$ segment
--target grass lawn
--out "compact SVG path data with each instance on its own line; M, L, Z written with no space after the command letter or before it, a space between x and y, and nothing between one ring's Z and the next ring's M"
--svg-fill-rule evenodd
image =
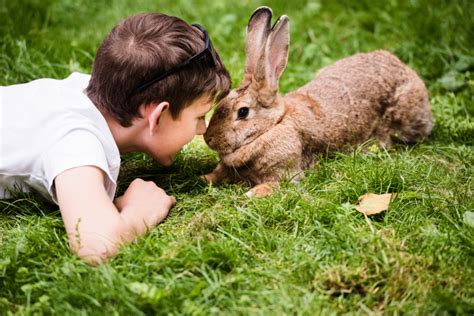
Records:
M0 85L14 84L42 77L64 78L72 71L90 72L95 52L102 39L120 19L142 11L160 11L206 27L237 85L243 76L245 27L251 12L260 5L271 6L276 16L287 13L291 22L291 40L289 64L281 79L281 92L288 92L311 79L317 69L349 54L383 48L392 51L421 75L428 86L436 123L432 137L426 143L381 150L367 146L331 158L321 157L300 183L285 183L270 197L250 200L243 195L249 188L241 185L210 186L200 181L198 176L211 170L219 158L198 138L185 148L171 168L161 167L141 154L125 155L118 186L121 192L135 176L154 181L179 200L167 220L134 244L123 248L118 256L100 267L89 267L70 253L58 208L32 195L19 195L17 200L0 201L0 315L54 314L58 315L229 314L285 315L368 314L474 314L474 0L296 1L117 0L104 1L86 0L0 0ZM368 193L398 193L388 212L366 218L353 208L359 197Z

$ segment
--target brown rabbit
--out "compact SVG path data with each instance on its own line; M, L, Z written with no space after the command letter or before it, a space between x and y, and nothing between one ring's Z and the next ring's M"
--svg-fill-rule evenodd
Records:
M314 79L302 87L283 96L278 94L278 81L287 64L289 44L289 18L282 15L271 28L272 10L267 7L260 7L251 16L247 28L245 76L239 87L234 90L217 106L204 137L208 145L219 153L221 160L213 172L204 176L209 182L248 182L256 186L248 193L266 196L268 187L278 183L282 178L301 174L303 169L311 167L314 161L314 154L346 149L374 138L383 146L390 146L394 140L410 143L425 139L432 131L432 115L427 90L423 82L416 73L388 51L379 50L369 53L359 53L341 60L320 70Z

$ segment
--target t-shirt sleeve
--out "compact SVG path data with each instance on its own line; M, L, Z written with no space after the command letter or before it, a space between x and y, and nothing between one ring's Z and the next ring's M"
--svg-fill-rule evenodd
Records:
M52 145L43 155L42 160L45 179L47 183L49 193L55 203L58 203L54 183L56 176L69 169L82 166L94 166L103 170L106 175L104 186L109 196L113 201L116 187L116 180L112 176L107 161L105 151L100 141L92 132L82 129L77 129L70 132Z

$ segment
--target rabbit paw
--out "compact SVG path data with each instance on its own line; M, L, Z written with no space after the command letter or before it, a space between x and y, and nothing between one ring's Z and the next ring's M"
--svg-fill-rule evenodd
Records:
M263 183L265 184L260 184L252 188L252 189L245 193L246 196L251 197L262 197L271 195L273 192L273 186L267 183Z
M210 173L208 174L199 176L199 178L203 181L208 183L212 183L213 182L212 179L212 175L213 177L212 173Z
M223 164L219 163L214 169L212 172L204 175L200 176L201 179L209 183L212 183L227 182L230 180L227 169Z

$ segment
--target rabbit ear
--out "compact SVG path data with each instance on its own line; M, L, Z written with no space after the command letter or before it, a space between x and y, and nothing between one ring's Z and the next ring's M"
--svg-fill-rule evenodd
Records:
M263 6L256 9L250 18L247 27L246 50L246 61L245 74L252 74L255 72L257 63L259 58L260 57L266 42L271 30L271 26L272 10L268 7Z
M267 88L271 91L278 91L278 81L287 64L290 38L289 26L289 20L287 16L283 14L275 23L267 40L264 51L259 60L255 76L258 81L264 81Z

